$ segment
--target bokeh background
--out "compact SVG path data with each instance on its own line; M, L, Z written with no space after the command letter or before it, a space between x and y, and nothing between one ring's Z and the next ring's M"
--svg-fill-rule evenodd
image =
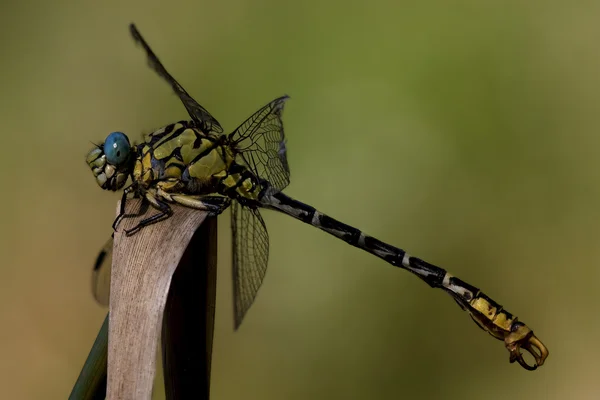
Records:
M274 1L61 1L2 2L0 6L0 158L2 178L0 202L0 397L7 399L62 399L68 396L106 312L94 303L90 293L90 270L97 252L110 233L118 195L100 191L83 160L93 141L101 141L110 131L121 130L135 137L187 115L169 87L147 68L143 52L130 39L127 27L133 20L174 76L229 130L279 94L291 94L284 116L293 181L285 192L375 236L445 268L483 290L528 324L551 350L546 365L532 373L510 364L504 346L476 327L446 294L429 288L414 276L286 216L264 211L271 236L270 268L262 288L241 329L234 334L231 302L229 211L219 220L219 271L212 390L213 399L599 399L600 289L600 47L600 3L548 1ZM158 382L155 397L164 397Z

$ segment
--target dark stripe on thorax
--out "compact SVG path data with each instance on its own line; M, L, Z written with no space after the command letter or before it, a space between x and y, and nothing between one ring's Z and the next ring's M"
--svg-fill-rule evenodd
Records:
M161 144L168 140L172 135L183 132L186 128L185 126L181 127L176 131L173 131L177 123L166 125L168 126L164 127L164 131L159 134L154 133L150 135L150 140L146 143L151 147L157 146L157 143L162 142Z
M223 140L213 138L209 136L206 136L201 139L205 139L213 144L196 156L190 163L191 166L193 164L202 158L209 154L214 150L221 145L222 141ZM221 154L221 157L223 157L223 154Z

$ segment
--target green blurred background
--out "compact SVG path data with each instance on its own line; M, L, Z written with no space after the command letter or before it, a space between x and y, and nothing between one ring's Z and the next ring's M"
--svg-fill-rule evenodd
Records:
M447 294L432 290L415 277L287 216L264 212L271 236L270 268L259 295L240 330L234 334L231 302L229 211L219 221L219 270L212 389L213 399L599 399L598 381L600 278L600 47L600 2L520 1L281 1L105 1L3 2L0 8L0 100L2 184L0 246L0 397L7 399L66 399L106 313L90 297L90 267L110 231L118 195L101 191L83 160L93 141L101 141L110 131L121 130L135 137L187 115L167 85L147 68L143 52L131 40L127 27L133 20L172 74L229 130L275 96L290 94L284 116L293 179L285 192L373 235L443 267L489 294L531 327L551 351L546 365L532 373L510 364L504 346L476 327Z

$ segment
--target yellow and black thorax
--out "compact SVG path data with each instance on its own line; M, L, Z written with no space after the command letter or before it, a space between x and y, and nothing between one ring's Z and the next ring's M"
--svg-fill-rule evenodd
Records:
M233 198L241 198L251 200L258 200L263 187L256 176L245 166L235 162L235 150L225 135L207 134L194 126L193 122L181 121L161 128L148 135L143 143L136 146L136 160L132 175L133 181L144 187L149 187L161 181L161 187L165 192L198 195L217 193Z

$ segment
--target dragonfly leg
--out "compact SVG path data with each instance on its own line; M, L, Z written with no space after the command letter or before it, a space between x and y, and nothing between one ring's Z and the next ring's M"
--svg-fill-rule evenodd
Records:
M136 217L145 214L148 208L148 205L145 201L139 211L135 213L127 214L125 209L129 193L134 192L134 197L138 197L137 192L135 192L135 188L132 185L124 190L121 200L120 204L119 213L115 219L112 226L112 227L115 232L120 222L125 218L132 217Z
M142 228L165 219L169 218L172 214L172 210L170 206L166 203L160 200L151 193L149 192L145 194L145 198L149 203L151 205L159 211L158 213L142 220L135 226L129 230L125 230L125 235L130 236L138 232Z
M118 226L121 221L125 216L125 207L127 199L127 196L130 190L131 186L128 186L123 192L122 198L121 198L119 214L118 215L115 219L112 226L113 230L117 231L116 230Z
M231 200L229 197L208 195L204 196L178 195L170 195L171 199L175 202L184 206L200 210L208 211L211 216L215 216L221 214L224 210L230 206Z
M145 214L148 210L149 206L150 205L148 201L143 201L138 211L134 213L124 213L119 215L113 224L113 229L115 232L118 226L118 225L123 219L128 218L138 217Z

